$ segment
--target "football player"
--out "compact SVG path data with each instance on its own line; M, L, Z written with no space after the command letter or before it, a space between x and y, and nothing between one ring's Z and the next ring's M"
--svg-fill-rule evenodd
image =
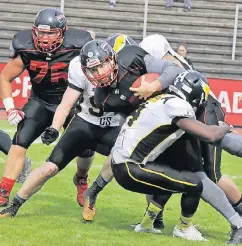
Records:
M101 101L111 93L111 97L106 100L104 106L106 110L110 111L109 105L114 108L114 110L124 115L125 118L128 115L143 101L135 97L129 89L134 81L142 75L148 72L156 72L162 74L158 81L157 79L159 89L161 84L160 79L165 84L171 83L175 80L176 75L185 70L175 64L168 61L162 61L161 59L157 59L149 55L142 49L135 45L127 45L123 46L124 43L129 44L125 39L126 35L119 36L118 40L114 34L114 36L110 43L115 46L115 50L119 53L113 56L113 49L105 41L91 42L85 47L88 49L82 49L81 61L84 72L89 79L95 86L104 88L96 88L96 92L101 93L102 100L95 99L95 102ZM108 184L107 180L111 180L112 174L110 162L108 162L104 166L105 171L110 175L109 178L104 179L104 170L102 170L94 183L84 194L84 204L83 217L89 220L93 220L95 213L95 206L85 206L85 204L95 204L98 193ZM104 76L107 76L108 83L104 86L98 81L103 79L96 74L96 78L92 78L92 73L96 70L89 69L88 65L91 60L88 56L89 51L94 53L93 60L96 58L97 62L92 64L97 66L99 61L106 61L110 65L105 68L106 70ZM105 52L101 51L99 52L99 49L106 50ZM119 84L122 87L119 89ZM98 51L101 55L98 55Z
M14 136L6 164L3 177L0 184L0 206L6 206L8 202L9 196L17 178L23 168L26 151L36 138L38 138L45 129L50 126L56 109L67 87L68 73L68 68L70 60L79 54L80 50L84 44L92 39L90 32L66 28L66 19L64 15L60 10L52 8L45 8L38 13L35 19L32 29L21 31L15 34L10 48L10 53L11 59L4 68L1 74L0 81L0 94L7 113L8 122L12 125L17 125L17 131ZM11 81L21 74L26 68L28 72L32 86L31 95L23 110L16 110L12 96ZM75 183L80 189L83 182L86 187L86 176L81 177L77 175L83 171L80 170L75 177ZM94 153L92 151L88 151L82 154L86 161L90 160ZM66 125L73 116L70 114L65 124Z
M68 87L64 94L63 98L55 113L51 127L48 127L42 135L42 141L47 144L54 142L58 138L60 129L64 124L76 101L81 96L79 103L79 112L74 116L57 144L50 155L45 164L31 172L26 181L13 199L11 203L7 208L0 212L0 217L14 217L21 205L41 188L49 178L53 177L60 171L65 168L68 163L80 153L80 151L84 152L87 148L105 155L109 155L120 129L120 115L111 112L107 113L95 107L94 98L94 91L95 87L87 80L81 69L80 57L78 55L69 64ZM91 52L88 56L92 57Z
M166 89L169 83L174 83L173 77L177 72L179 70L185 71L185 69L173 63L152 57L142 49L136 46L126 46L120 51L117 57L112 57L112 49L105 41L89 41L82 49L81 54L81 58L82 68L88 79L97 86L95 93L95 101L98 106L105 111L112 111L120 112L127 115L133 111L143 100L133 96L133 93L129 90L135 80L143 74L153 72L161 74L159 78L153 82L153 85L146 83L149 88L152 88L153 93L158 90ZM202 194L202 198L209 203L224 215L225 218L230 222L235 219L237 222L240 218L229 203L223 192L202 172L200 176L202 180L203 184L206 188ZM94 186L89 188L90 194L84 194L84 212L85 208L85 200L89 200L89 204L95 204L97 191L94 189L100 190L100 184L94 182ZM191 76L198 76L197 81L201 77L206 80L201 74L197 72ZM93 59L89 59L88 54L91 51L93 55ZM185 79L187 73L183 73L181 79ZM86 208L86 209L95 210L95 206L91 207Z
M228 177L223 176L221 172L221 160L222 148L223 148L230 153L237 156L242 157L242 145L242 141L238 134L234 133L227 134L220 146L216 146L212 144L201 142L204 161L204 169L208 177L214 182L223 190L236 211L242 216L242 198L241 193L237 185ZM147 51L150 54L155 57L174 61L179 62L187 69L191 69L183 57L179 56L171 47L169 43L165 37L161 35L157 34L152 35L148 36L140 43L140 47ZM213 93L211 92L208 98L208 101L205 109L200 112L197 112L197 116L200 121L208 125L218 125L218 121L224 121L225 115L220 103L217 100ZM138 88L138 91L143 89L142 88Z
M204 239L199 231L192 224L192 218L198 206L203 187L202 181L195 173L187 171L178 171L172 168L173 160L162 157L167 148L173 148L174 153L176 150L172 146L185 132L192 134L208 142L215 142L221 139L224 135L230 131L230 126L226 123L219 126L208 126L196 120L195 112L206 103L209 91L207 84L201 78L200 80L190 81L184 80L176 81L175 86L170 86L171 94L164 94L151 98L128 117L120 132L112 151L112 168L115 179L125 189L135 192L154 195L154 200L159 206L154 206L152 201L149 206L149 210L153 214L148 216L153 220L164 206L165 204L161 199L157 200L156 197L165 192L179 192L183 193L181 202L182 212L180 219L180 224L173 229L173 236L180 237L190 240L204 241ZM139 231L146 229L146 224L142 223L135 229ZM179 155L177 162L182 165ZM191 155L187 151L186 155ZM148 228L149 230L154 228Z

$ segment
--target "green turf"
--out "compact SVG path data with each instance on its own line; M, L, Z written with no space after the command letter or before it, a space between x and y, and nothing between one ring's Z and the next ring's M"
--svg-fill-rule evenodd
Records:
M0 224L0 246L33 246L56 245L61 246L88 245L92 246L97 245L118 245L141 245L145 246L166 245L179 245L183 246L196 245L222 245L228 239L229 225L220 214L203 202L201 202L199 209L194 218L194 223L199 225L201 231L209 240L208 244L205 242L197 243L171 238L172 230L179 217L180 211L180 195L174 195L167 205L164 215L166 227L162 235L139 234L132 232L132 228L129 225L140 221L146 205L144 196L124 190L114 181L101 193L97 205L97 216L94 223L90 224L83 224L81 217L81 213L82 209L77 205L75 189L72 180L75 170L75 165L73 162L57 176L48 182L41 191L34 196L22 207L17 217L13 219L1 219ZM225 154L223 156L223 171L234 178L236 183L241 187L242 185L241 180L242 166L239 159ZM28 156L32 158L33 162L33 167L40 165L46 158L53 147L48 147L41 144L33 144L28 152ZM89 176L92 182L100 170L105 158L97 154ZM0 121L0 129L14 130L16 128L8 126L6 122ZM12 194L15 194L20 185L17 185ZM4 165L0 165L1 173ZM4 155L0 156L5 159Z

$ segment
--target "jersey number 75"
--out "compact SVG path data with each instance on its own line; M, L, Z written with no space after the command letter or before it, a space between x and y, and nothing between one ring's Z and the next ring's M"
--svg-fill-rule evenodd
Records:
M62 70L64 69L68 66L66 63L62 62L57 62L51 66L50 69L51 77L50 82L52 83L56 83L60 80L58 79L64 79L66 82L68 77L68 72ZM30 65L30 70L35 71L39 70L39 73L31 80L35 83L40 83L44 78L47 75L49 67L49 63L40 61L31 60Z

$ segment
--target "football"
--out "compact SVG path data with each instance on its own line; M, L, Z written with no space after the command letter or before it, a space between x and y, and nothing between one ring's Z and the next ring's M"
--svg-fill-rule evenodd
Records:
M142 80L143 81L150 83L157 79L160 75L161 74L155 73L148 73L146 74L145 74L141 76L133 83L132 87L134 88L138 88L141 84Z

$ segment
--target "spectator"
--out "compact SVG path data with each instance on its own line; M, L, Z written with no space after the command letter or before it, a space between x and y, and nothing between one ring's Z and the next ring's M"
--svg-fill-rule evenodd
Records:
M110 5L109 6L110 8L114 8L116 4L116 0L110 0Z
M184 0L184 6L185 4L184 9L185 12L191 11L191 0ZM166 7L169 11L170 9L171 11L172 7L174 0L166 0Z
M179 45L177 49L177 53L184 58L193 69L194 69L194 67L191 60L188 58L187 57L187 45L183 43L182 45L182 43L180 44Z

